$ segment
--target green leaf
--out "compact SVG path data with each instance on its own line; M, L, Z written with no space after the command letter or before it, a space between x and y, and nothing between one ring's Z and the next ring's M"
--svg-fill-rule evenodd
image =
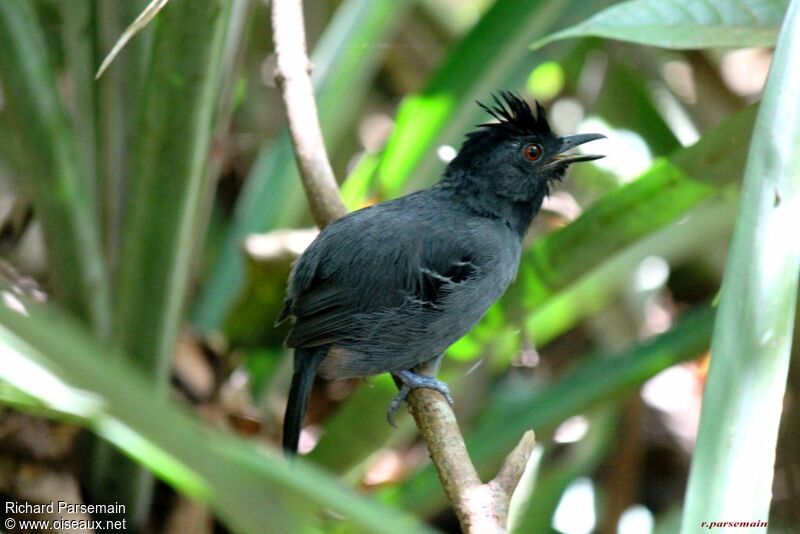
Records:
M532 47L536 49L554 41L577 37L595 36L673 49L691 49L715 47L767 47L773 45L789 0L630 0L609 8L581 23L548 36L535 42Z
M104 228L106 251L112 278L112 284L116 283L114 276L118 274L121 249L123 217L127 208L128 183L130 176L132 153L138 135L139 119L142 106L142 94L151 53L154 26L146 28L130 43L99 80L94 79L98 57L94 58L86 83L91 84L96 94L98 115L97 120L97 161L98 187ZM145 7L147 0L129 0L124 2L90 2L94 6L97 47L102 52L109 51L124 29ZM72 3L61 2L65 11L73 10Z
M117 334L120 341L144 368L163 379L173 352L187 284L194 243L189 237L205 222L197 220L200 203L213 191L213 184L203 182L220 77L221 56L228 12L226 1L213 0L201 3L179 2L168 5L162 12L155 36L154 55L143 105L144 114L134 164L120 276Z
M740 207L724 275L717 321L714 329L711 364L704 396L700 428L691 469L682 526L682 532L695 532L703 519L734 517L743 521L766 521L769 513L777 437L789 364L797 296L800 243L796 234L800 225L800 106L800 32L800 0L793 0L779 38L752 140L742 188Z
M0 2L0 78L3 84L5 105L15 120L14 134L20 138L20 144L24 151L27 176L18 178L22 186L30 190L38 217L43 223L49 263L49 271L57 298L72 311L89 318L97 332L107 336L110 331L110 303L108 281L100 245L99 223L91 186L82 172L75 141L75 135L58 94L45 43L45 39L31 2Z
M350 532L400 533L428 531L412 518L364 499L301 459L289 462L273 447L258 446L202 426L195 419L164 398L143 374L121 355L109 358L107 349L88 336L86 332L60 314L36 304L25 303L26 316L0 305L0 347L5 363L0 368L0 379L7 381L30 397L14 396L2 391L0 398L9 398L18 405L31 405L30 396L47 407L79 421L145 465L178 490L209 506L231 530L239 532L304 532L323 510L332 509L346 518L344 522ZM4 292L5 302L11 297L11 292Z
M93 12L90 0L76 0L69 3L62 3L58 5L63 22L62 37L65 59L70 74L71 92L74 102L74 112L72 118L76 141L81 158L81 169L93 199L98 199L98 187L96 173L97 134L96 129L97 114L96 109L96 87L93 80L94 60L94 32L90 31Z

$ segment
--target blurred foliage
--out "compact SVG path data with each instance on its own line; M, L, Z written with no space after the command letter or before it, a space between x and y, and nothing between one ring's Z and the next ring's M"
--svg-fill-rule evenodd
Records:
M798 467L800 447L797 368L789 366L797 277L797 154L796 32L784 32L762 107L759 102L785 11L798 12L798 0L574 0L328 0L306 5L306 24L321 126L348 207L358 208L432 184L471 126L487 119L474 102L503 87L543 102L558 133L603 131L605 160L577 166L548 199L530 231L517 281L477 327L449 350L440 375L452 384L458 418L477 468L488 477L528 427L537 431L538 450L511 506L515 532L674 532L682 509L687 533L697 521L727 519L730 511L707 503L758 502L745 520L768 520L776 530L800 524L797 488L785 482ZM121 50L99 81L93 75L118 38L148 2L139 0L0 1L0 353L0 463L19 466L36 458L10 418L51 422L51 430L87 428L98 440L69 442L82 499L95 503L124 502L133 528L171 533L182 518L174 491L199 502L197 532L212 532L215 520L235 532L398 532L458 529L410 417L400 413L397 430L385 424L385 408L395 389L389 377L317 385L302 443L311 453L289 464L276 449L291 365L281 343L286 330L273 328L291 263L308 243L310 219L297 176L274 72L268 5L250 0L173 0ZM0 495L19 502L29 495L10 470L0 471ZM727 450L720 443L733 427L759 442ZM741 464L752 457L754 484L732 483ZM699 439L698 459L684 506L692 446ZM718 317L709 305L722 288ZM707 373L709 391L697 426ZM589 487L589 502L575 497Z

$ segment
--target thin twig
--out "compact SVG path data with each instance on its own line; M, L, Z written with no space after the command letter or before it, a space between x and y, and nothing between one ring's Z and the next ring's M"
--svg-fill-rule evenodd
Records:
M427 443L430 455L445 491L465 532L487 533L505 532L510 498L522 475L535 443L533 431L526 432L515 449L510 453L495 479L485 484L481 482L467 452L465 444L451 407L439 392L419 388L409 394L408 401L420 432ZM272 17L275 47L277 58L276 81L281 89L287 112L297 162L313 216L321 228L346 213L325 149L318 121L312 86L308 72L309 61L306 53L301 0L272 0Z
M326 151L317 116L317 110L309 72L310 64L306 50L301 0L273 0L272 5L272 22L274 43L277 62L275 80L282 93L288 116L289 126L301 179L310 205L311 212L318 226L323 227L346 213Z

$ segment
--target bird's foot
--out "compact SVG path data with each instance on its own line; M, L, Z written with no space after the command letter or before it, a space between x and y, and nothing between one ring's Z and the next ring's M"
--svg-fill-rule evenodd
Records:
M420 375L408 370L404 370L393 374L402 384L398 395L391 401L387 415L387 420L391 426L396 427L394 420L395 415L411 390L421 388L431 389L437 391L443 395L450 405L454 404L447 384L431 376Z

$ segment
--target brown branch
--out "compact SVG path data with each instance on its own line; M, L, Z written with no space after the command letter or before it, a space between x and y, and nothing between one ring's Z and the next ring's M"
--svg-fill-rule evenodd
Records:
M505 532L510 499L522 475L535 444L534 431L527 431L513 451L508 455L497 476L489 483L482 483L468 455L464 441L451 407L440 393L427 389L418 389L411 392L408 397L412 414L423 437L427 443L430 455L446 494L453 507L463 531L470 533L486 533Z
M533 431L526 432L515 449L510 453L495 479L485 484L481 482L467 452L465 444L451 407L440 393L425 389L419 389L409 393L408 402L420 432L427 443L429 452L445 491L465 532L505 532L510 498L520 479L535 443ZM306 53L301 0L272 0L272 15L274 41L277 58L276 81L281 89L286 108L297 161L303 183L315 221L321 228L346 213L325 149L318 121L312 86L308 72L309 63Z
M274 44L277 62L275 80L282 93L288 116L289 126L301 179L316 223L321 228L345 214L346 209L339 194L337 184L329 162L317 116L317 110L309 74L310 64L306 50L302 8L302 0L273 0L272 5L272 23Z

